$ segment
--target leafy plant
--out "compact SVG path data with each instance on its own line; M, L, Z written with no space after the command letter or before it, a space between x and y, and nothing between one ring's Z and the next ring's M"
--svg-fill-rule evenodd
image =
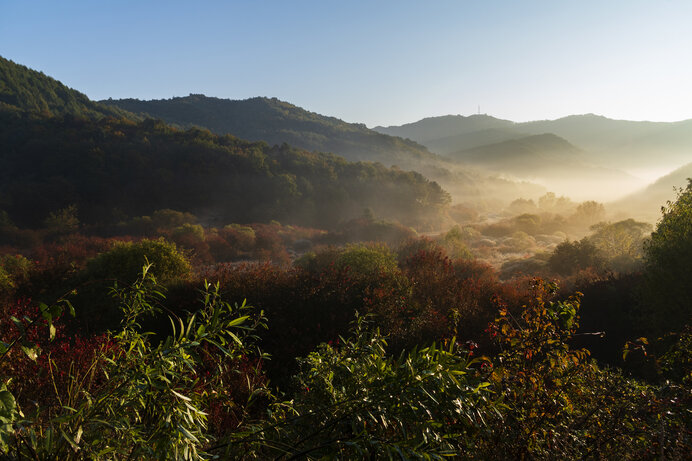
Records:
M252 345L255 329L265 324L261 312L253 318L247 305L231 306L220 298L218 285L206 284L202 292L202 308L183 319L171 314L171 335L155 341L151 333L142 332L139 322L143 317L163 309L164 294L147 264L142 270L140 277L128 287L114 286L110 293L119 301L123 315L122 327L111 336L113 345L98 350L85 374L72 373L66 388L54 388L61 405L46 419L18 418L8 396L0 391L5 410L0 412L4 426L6 456L60 459L204 459L204 447L211 443L213 436L207 429L207 413L205 409L216 396L235 361L247 356L262 356ZM252 401L265 391L261 385L250 390L248 399ZM54 309L41 312L50 324ZM202 367L207 374L200 377ZM210 368L210 357L215 367Z
M295 378L296 392L290 406L279 407L270 422L244 437L257 439L254 454L259 457L275 457L279 459L310 459L337 458L351 459L414 458L439 459L473 451L474 439L482 433L487 412L491 410L489 387L475 368L483 359L472 359L470 351L452 340L444 347L435 344L393 357L386 353L386 342L379 330L372 327L368 317L357 317L349 338L340 338L338 344L323 344L305 358L300 360L300 371Z

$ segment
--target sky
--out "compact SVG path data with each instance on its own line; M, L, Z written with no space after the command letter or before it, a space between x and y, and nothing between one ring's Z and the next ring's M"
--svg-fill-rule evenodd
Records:
M51 76L95 99L120 98L159 99L198 93L235 100L258 96L276 97L318 113L368 125L396 125L435 115L483 113L516 121L552 119L573 114L594 113L617 119L668 121L692 119L692 1L640 0L578 1L498 0L414 1L354 0L140 1L0 0L0 55Z

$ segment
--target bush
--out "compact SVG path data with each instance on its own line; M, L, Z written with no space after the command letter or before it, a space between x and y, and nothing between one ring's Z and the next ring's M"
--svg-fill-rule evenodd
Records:
M552 271L561 275L571 275L583 269L592 268L599 270L605 268L605 259L602 254L594 244L586 238L573 242L566 241L558 245L549 259L549 266Z
M393 252L385 244L353 244L340 249L329 249L317 254L311 253L298 260L296 264L312 272L321 272L329 268L339 271L347 271L350 276L363 279L371 278L382 273L398 273L397 261Z
M474 439L479 433L478 424L490 410L488 384L471 368L475 362L467 350L453 342L444 348L434 345L409 352L395 358L386 354L386 343L379 331L367 326L364 318L358 318L348 339L341 338L339 346L323 344L305 358L300 360L300 371L295 378L296 393L289 411L275 413L275 419L255 432L254 440L260 439L252 455L259 458L318 459L436 459L465 453L475 444Z
M186 257L177 249L175 244L160 239L158 240L143 240L139 242L116 242L110 250L97 256L88 262L86 268L77 275L79 287L74 302L80 327L89 332L100 332L117 326L120 321L120 312L113 300L103 297L102 293L115 283L119 286L127 286L135 281L138 269L145 265L151 265L149 274L155 277L158 283L166 285L189 278L191 274L191 266Z
M110 250L97 256L88 262L85 277L89 279L105 279L116 280L120 283L126 285L134 281L139 268L146 264L151 264L151 274L155 276L160 283L166 283L173 280L190 277L191 265L185 256L177 249L175 244L162 239L154 240L145 239L135 243L131 242L116 242Z
M91 344L91 354L84 355L81 362L68 364L68 370L57 368L58 362L49 355L43 370L51 377L43 379L55 390L55 404L48 410L21 414L5 380L1 390L3 423L0 427L0 447L8 459L209 459L204 451L216 439L208 429L208 411L215 403L240 410L243 421L251 404L261 395L268 395L262 381L248 373L242 381L247 388L246 401L234 401L233 394L224 390L224 381L240 370L232 368L243 358L262 356L253 348L254 332L264 323L262 315L253 316L246 305L232 306L220 299L218 286L204 285L201 309L185 318L171 317L172 332L169 336L153 341L150 333L142 332L139 323L143 316L159 311L164 298L162 289L148 271L149 264L131 286L111 290L122 311L122 326L104 342ZM22 346L32 360L36 360L39 350L23 344L34 338L23 333L39 324L29 318L12 322L24 336ZM36 389L25 389L21 405L28 410L31 397L37 396ZM42 307L38 319L55 309ZM18 371L11 366L2 368L3 373ZM50 322L51 337L56 333Z

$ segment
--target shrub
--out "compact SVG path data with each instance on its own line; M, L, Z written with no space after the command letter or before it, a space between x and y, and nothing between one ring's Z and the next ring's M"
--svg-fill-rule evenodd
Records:
M247 437L256 440L253 455L260 458L317 459L436 459L468 453L473 448L474 440L482 431L479 423L490 409L486 382L471 368L475 362L467 350L453 342L444 348L434 345L414 350L395 358L386 354L386 343L379 331L367 326L365 318L358 318L349 338L342 338L338 346L323 344L305 358L300 360L300 371L295 378L297 392L289 409L274 414L274 419Z
M249 396L245 402L233 401L232 396L224 391L224 383L238 361L246 357L259 357L253 346L255 329L263 325L262 315L252 316L247 306L232 306L220 299L218 286L204 285L201 308L185 318L171 317L172 333L160 341L152 342L150 333L142 332L139 323L142 317L158 310L164 297L147 265L132 286L111 290L122 311L123 322L119 330L109 337L110 347L93 347L91 356L83 357L78 367L70 366L68 374L56 368L57 362L49 356L47 361L57 403L47 412L19 415L14 397L4 384L1 390L3 424L0 428L0 447L6 456L15 459L180 459L199 460L208 458L204 451L215 439L208 428L208 409L215 401L228 406L242 405L245 409L261 395L267 395L262 382L249 376L244 380ZM26 350L33 360L37 358L38 349ZM22 336L26 330L20 319L12 323L21 327ZM64 379L52 378L57 371ZM242 409L241 421L249 414ZM3 368L5 373L17 370ZM41 309L41 314L54 311ZM27 327L38 325L33 320Z
M139 242L116 242L110 250L97 256L89 261L85 269L77 274L73 282L79 285L76 296L73 301L77 312L77 318L80 328L88 332L98 332L117 327L120 321L120 312L113 300L103 297L102 293L115 282L121 287L133 283L137 273L137 268L146 265L151 265L149 272L162 284L167 285L189 278L191 274L191 267L186 257L177 249L175 244L161 240L143 240Z
M116 280L125 285L133 282L139 268L146 263L151 264L151 273L156 276L159 283L166 283L172 280L189 277L192 268L186 257L177 249L175 244L162 239L154 240L145 239L138 242L116 242L110 250L97 256L88 263L85 276L90 279L105 279Z

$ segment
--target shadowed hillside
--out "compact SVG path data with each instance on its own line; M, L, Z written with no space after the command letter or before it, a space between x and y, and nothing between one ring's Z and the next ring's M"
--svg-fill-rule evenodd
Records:
M182 127L201 126L220 134L229 133L246 139L266 141L270 144L280 144L284 142L309 150L332 152L347 159L374 161L416 171L438 182L458 200L473 199L482 196L496 200L508 201L519 196L538 195L544 192L541 186L513 181L478 171L471 171L432 153L416 142L370 130L361 124L350 124L333 117L320 115L274 98L254 98L238 101L208 97L201 95L191 95L186 97L161 100L143 101L132 99L101 101L106 104L118 106L141 115L155 117Z
M414 142L378 133L360 124L347 123L336 118L320 115L274 98L259 97L243 100L220 99L201 95L190 96L159 100L143 101L131 99L101 101L105 104L156 118L187 128L194 126L205 127L218 134L228 134L255 141L264 141L270 144L287 143L307 150L336 153L351 161L361 160L378 161L386 165L396 165L407 168L417 165L423 160L434 160L435 156L424 147Z

